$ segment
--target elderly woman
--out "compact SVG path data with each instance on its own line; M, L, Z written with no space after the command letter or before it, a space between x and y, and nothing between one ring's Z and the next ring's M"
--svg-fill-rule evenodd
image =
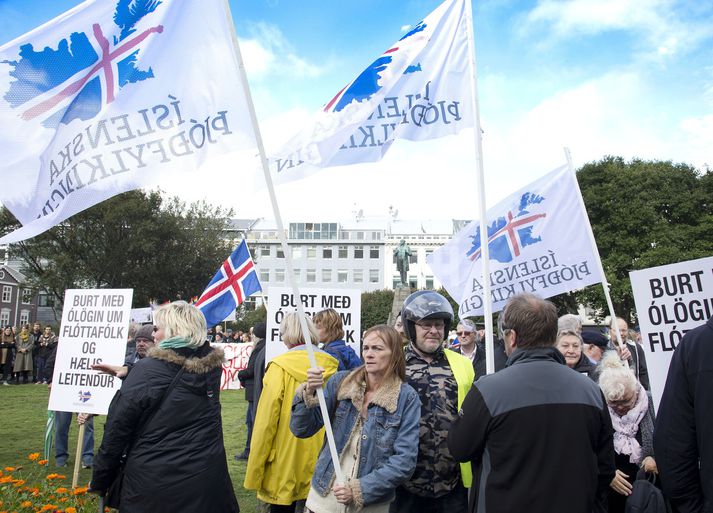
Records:
M2 370L4 377L3 385L8 385L12 375L13 351L14 351L16 339L12 329L10 326L6 326L3 330L0 336L0 367Z
M310 481L322 442L322 432L317 432L305 439L297 439L290 431L291 399L299 385L306 380L310 364L298 313L290 313L284 317L280 327L282 339L288 351L272 359L269 363L263 379L263 387L256 412L244 484L245 489L256 490L258 499L270 505L270 512L295 512L298 504L307 497ZM318 366L324 368L327 376L334 374L338 366L336 359L316 347L318 335L315 326L307 316L306 321Z
M342 320L339 314L333 309L327 309L317 313L313 318L318 334L319 342L323 344L322 349L338 360L339 364L338 370L340 371L353 369L361 365L361 361L354 350L344 342L344 332Z
M206 325L204 315L196 308L181 300L160 308L154 315L155 327L154 340L157 346L150 350L147 357L137 361L110 405L102 443L94 462L91 489L103 495L117 476L123 453L127 454L120 497L120 510L133 513L165 511L190 512L238 512L239 508L229 476L224 447L219 396L224 352L205 342Z
M583 352L583 341L581 336L577 331L571 330L565 330L558 333L556 341L556 348L561 352L565 359L567 366L574 370L583 374L587 374L590 378L595 379L595 372L596 368Z
M610 485L609 502L609 513L624 512L627 498L631 494L633 482L640 467L647 473L657 473L657 468L653 453L653 439L654 417L653 401L626 363L612 350L606 353L600 364L601 369L599 383L608 405L614 430L614 442L616 466L616 474Z
M404 355L401 336L391 327L380 325L367 330L364 337L362 353L365 364L354 370L336 373L328 382L324 394L332 425L342 473L346 479L345 483L336 482L335 469L326 443L319 455L306 505L307 511L315 513L330 513L360 511L371 513L386 513L395 496L394 489L409 479L415 469L418 450L420 412L421 406L418 394L406 383ZM309 369L307 382L298 390L293 402L293 412L290 427L295 436L308 437L313 435L324 425L316 396L316 390L323 385L323 369Z

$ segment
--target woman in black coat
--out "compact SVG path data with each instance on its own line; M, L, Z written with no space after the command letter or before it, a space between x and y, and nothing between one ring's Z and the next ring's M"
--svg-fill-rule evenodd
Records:
M135 364L110 405L102 443L94 462L91 490L104 495L118 473L122 454L129 448L121 491L120 511L124 513L168 511L177 512L239 512L228 470L224 447L219 396L223 351L204 343L206 331L205 319L199 310L181 300L161 308L154 316L157 330L153 336L157 345L146 357ZM181 368L184 372L162 401L162 397Z

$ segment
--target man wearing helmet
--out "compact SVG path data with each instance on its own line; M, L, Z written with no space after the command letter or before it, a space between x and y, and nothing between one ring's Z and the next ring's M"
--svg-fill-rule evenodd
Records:
M410 295L405 301L401 316L405 333L410 342L405 350L407 382L418 392L422 403L418 455L416 470L410 480L396 490L396 497L389 511L393 513L411 512L458 513L467 511L467 489L471 481L470 465L458 465L446 446L449 426L457 416L459 407L473 383L474 373L471 360L442 346L449 331L454 317L451 305L444 297L434 291L420 291Z

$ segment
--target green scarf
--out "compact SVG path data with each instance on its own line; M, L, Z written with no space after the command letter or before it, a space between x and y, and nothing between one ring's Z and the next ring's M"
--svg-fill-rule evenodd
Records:
M169 338L163 340L159 343L159 347L163 349L173 349L187 347L190 345L190 339L184 337L177 336Z

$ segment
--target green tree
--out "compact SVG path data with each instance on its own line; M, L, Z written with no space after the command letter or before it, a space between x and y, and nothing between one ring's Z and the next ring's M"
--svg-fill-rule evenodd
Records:
M203 201L187 205L176 198L164 199L158 191L146 192L138 190L121 194L81 212L48 231L31 239L11 245L10 252L24 262L24 272L32 286L50 291L61 305L66 288L134 288L133 303L137 306L148 305L150 299L188 299L201 293L231 249L228 242L222 239L222 233L232 212L210 206ZM0 233L6 233L19 226L15 218L4 207L0 216Z
M267 312L265 305L264 304L254 308L250 308L246 306L245 308L239 308L238 320L232 324L232 329L241 331L248 332L251 327L260 322L266 322ZM242 307L247 304L243 303Z
M576 173L607 278L611 286L612 301L617 315L633 320L634 304L629 276L630 271L710 256L713 252L713 174L708 170L701 172L688 165L668 162L635 160L626 163L621 157L607 157L600 161L585 165ZM579 302L607 311L602 286L592 286L578 293Z
M384 289L370 292L362 293L361 298L361 329L363 331L373 326L386 323L390 314L393 302L394 294L393 290Z

